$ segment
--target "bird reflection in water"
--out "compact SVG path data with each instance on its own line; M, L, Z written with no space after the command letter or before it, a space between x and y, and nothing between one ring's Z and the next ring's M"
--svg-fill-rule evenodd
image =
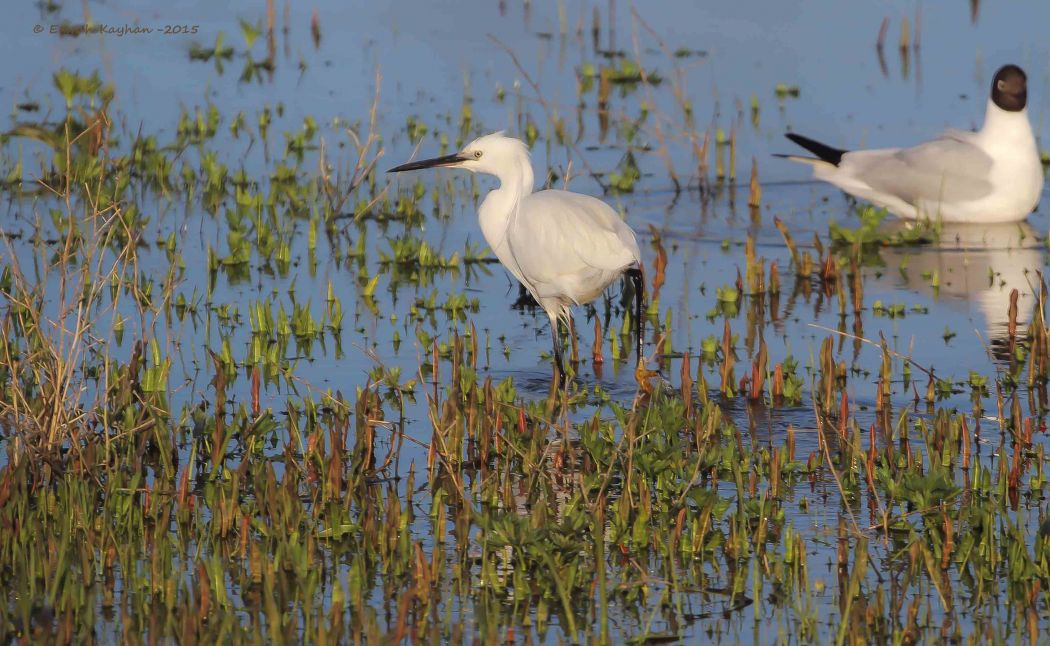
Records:
M1024 326L1030 321L1037 302L1035 288L1038 284L1036 273L1043 265L1044 249L1034 228L1026 222L1005 224L942 224L938 241L920 248L897 247L884 249L880 253L888 268L907 266L900 271L884 275L882 280L894 281L897 288L903 283L907 289L938 300L949 308L966 309L971 301L984 318L984 329L980 331L985 337L995 358L1007 362L1010 357L1009 321L1011 292L1018 289L1016 320L1019 334L1023 335ZM915 222L895 221L884 226L892 232L914 226Z

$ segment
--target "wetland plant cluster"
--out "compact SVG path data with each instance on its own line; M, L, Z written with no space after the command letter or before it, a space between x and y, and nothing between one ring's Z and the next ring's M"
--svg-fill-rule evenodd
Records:
M4 191L16 215L5 223L0 288L0 639L6 641L418 643L477 641L658 642L690 637L716 643L1043 642L1049 639L1050 533L1046 511L1045 419L1050 343L1041 278L1033 320L1026 326L1012 313L1001 370L992 378L947 379L863 333L866 316L908 316L904 308L864 300L864 271L873 245L921 243L921 236L883 241L869 212L856 230L833 225L827 239L799 246L785 223L776 221L791 260L784 267L761 257L751 236L736 279L719 288L707 321L717 331L691 352L672 344L672 312L659 304L669 253L653 231L648 320L659 377L649 376L632 399L586 379L543 396L488 371L491 351L513 352L505 336L474 325L481 304L470 288L489 273L489 253L469 243L450 254L418 235L420 225L447 220L448 204L477 197L474 184L384 186L375 168L383 146L375 106L357 122L289 122L280 103L229 116L212 104L185 110L168 135L124 129L112 86L62 69L53 82L66 107L55 122L24 112L3 138ZM629 150L605 178L613 191L629 192L641 176L632 151L645 115L626 118L608 108L615 91L642 92L663 79L621 55L580 70L580 95L596 93L599 118ZM811 358L773 357L765 339L797 302L839 312ZM622 366L629 353L629 309L609 299L593 312L593 348L573 351L576 364ZM465 98L463 113L429 130L418 116L389 139L431 137L446 148L478 129ZM313 363L346 361L346 338L374 361L358 378L323 387ZM733 180L733 137L715 132L714 192ZM541 129L523 115L533 145L563 145L569 126L555 119ZM778 409L810 421L771 433L761 421ZM220 66L233 50L222 39L190 56ZM709 131L689 135L706 186ZM877 373L856 367L861 351L882 354ZM389 326L388 348L367 341L378 326ZM755 168L750 189L753 209L762 201ZM691 106L681 103L683 128L691 127ZM253 63L250 81L273 68Z

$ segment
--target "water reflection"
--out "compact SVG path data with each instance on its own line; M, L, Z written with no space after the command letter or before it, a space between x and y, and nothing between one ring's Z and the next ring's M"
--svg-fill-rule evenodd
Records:
M1043 247L1034 228L1026 222L1019 223L987 225L944 224L939 241L921 248L887 248L880 253L888 268L882 280L941 301L950 309L966 309L971 302L984 318L984 327L981 331L989 342L996 357L1002 359L1009 346L1008 327L1011 290L1018 289L1017 322L1020 327L1030 320L1036 301L1032 286L1035 280L1035 272L1043 267ZM886 226L890 230L898 230L916 225L910 222L898 221ZM954 321L945 321L956 332L963 332Z
M897 49L899 55L901 80L908 80L912 66L912 55L914 55L916 85L921 88L921 70L920 61L922 16L921 11L916 9L914 32L911 27L907 16L902 17L900 23L900 35ZM890 17L886 15L881 22L876 41L876 54L880 70L884 78L889 79L890 73L885 51L886 41L891 23Z

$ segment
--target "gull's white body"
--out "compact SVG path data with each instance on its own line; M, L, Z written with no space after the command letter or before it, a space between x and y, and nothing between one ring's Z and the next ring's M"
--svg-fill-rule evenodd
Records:
M978 132L948 131L939 138L913 147L844 152L838 165L815 159L796 157L790 159L813 164L815 177L833 184L850 194L869 201L899 216L910 219L921 218L962 223L999 223L1020 221L1027 217L1038 203L1043 188L1043 171L1026 109L1015 112L1004 111L989 100L983 127Z

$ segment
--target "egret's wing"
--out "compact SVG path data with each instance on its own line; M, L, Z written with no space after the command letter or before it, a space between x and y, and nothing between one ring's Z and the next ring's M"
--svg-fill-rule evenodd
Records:
M547 190L531 194L523 200L513 226L511 243L526 275L545 276L591 268L607 270L620 270L639 260L640 254L633 231L621 220L613 209L600 200L589 196L558 190Z
M911 204L917 204L921 201L951 203L978 199L989 194L992 188L989 178L992 162L991 158L972 142L972 134L958 131L948 131L939 138L910 148L884 151L861 151L846 154L843 165L846 170L876 191L895 196Z

